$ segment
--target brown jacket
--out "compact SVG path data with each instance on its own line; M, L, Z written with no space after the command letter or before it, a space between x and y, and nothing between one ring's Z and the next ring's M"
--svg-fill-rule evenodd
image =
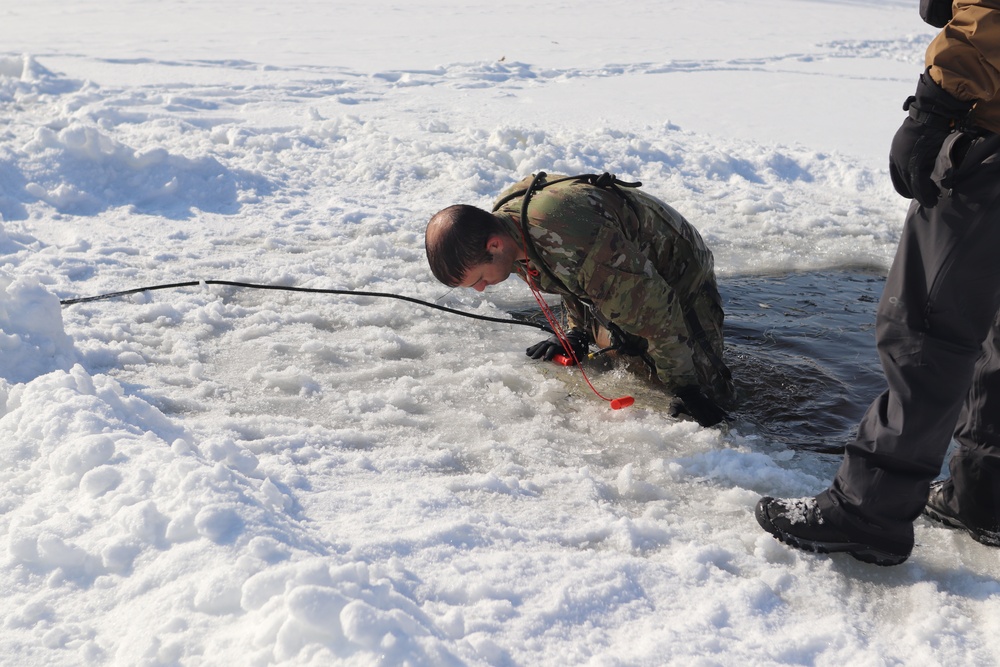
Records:
M973 125L1000 134L1000 33L1000 0L954 0L952 19L930 44L926 53L926 64L930 69L930 76L949 93L964 101L978 100L972 112Z

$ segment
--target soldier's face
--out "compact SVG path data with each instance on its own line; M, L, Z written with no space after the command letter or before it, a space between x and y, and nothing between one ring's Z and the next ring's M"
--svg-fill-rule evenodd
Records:
M475 265L468 269L458 286L471 288L481 292L488 286L497 284L507 279L513 271L519 255L518 247L511 237L504 235L493 235L488 239L485 249L490 256L491 261Z
M513 271L513 262L507 262L502 256L495 256L492 262L475 265L466 272L458 286L471 288L481 292L488 286L497 284L507 279Z

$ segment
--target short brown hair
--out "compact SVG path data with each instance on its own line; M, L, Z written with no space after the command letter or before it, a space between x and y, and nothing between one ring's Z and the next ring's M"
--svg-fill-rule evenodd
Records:
M451 287L458 286L468 270L474 266L492 261L492 257L485 248L490 237L504 232L494 215L476 207L467 205L453 205L438 212L429 221L425 235L425 248L431 271L439 281Z

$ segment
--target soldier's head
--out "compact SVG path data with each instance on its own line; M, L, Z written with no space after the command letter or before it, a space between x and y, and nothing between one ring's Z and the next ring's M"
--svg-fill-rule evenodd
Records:
M425 237L425 247L431 270L437 279L446 285L468 287L481 291L487 286L501 282L507 278L513 270L513 265L519 254L516 244L493 215L481 209L466 205L454 205L440 211L432 217L427 226Z

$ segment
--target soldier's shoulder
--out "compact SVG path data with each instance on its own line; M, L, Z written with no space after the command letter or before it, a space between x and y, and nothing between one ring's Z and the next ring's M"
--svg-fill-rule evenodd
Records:
M538 190L561 189L561 187L570 185L570 181L566 180L572 178L562 174L552 174L546 173L545 177L539 182ZM510 196L527 190L536 175L532 174L521 179L505 188L497 197L495 202L498 202ZM561 181L553 185L547 185L556 181Z

